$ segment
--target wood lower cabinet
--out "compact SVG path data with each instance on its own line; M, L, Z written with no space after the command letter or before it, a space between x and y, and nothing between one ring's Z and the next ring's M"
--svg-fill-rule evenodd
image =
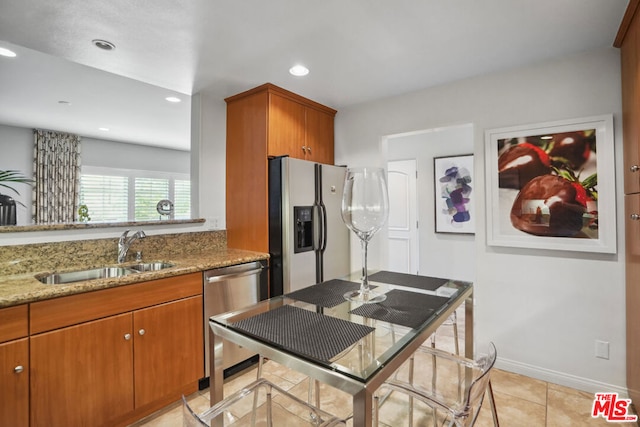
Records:
M132 317L131 313L112 317L33 336L31 340L31 426L58 426L108 425L113 420L134 410Z
M198 296L137 311L133 313L134 348L135 352L134 369L135 407L139 408L159 400L175 392L194 380L203 377L204 351L192 351L203 347L202 297Z
M266 84L226 99L227 107L226 182L226 217L227 239L229 247L265 252L269 251L268 235L269 231L268 214L268 157L287 156L327 164L334 164L334 124L335 110L270 84Z
M0 426L25 427L29 425L29 376L30 372L29 361L28 316L28 307L26 304L18 306L0 309Z
M0 345L0 387L2 391L0 401L0 426L25 427L29 425L29 345L28 338L24 338L7 342Z
M198 382L204 375L202 273L192 274L80 294L31 304L30 371L31 406L30 411L31 426L113 426L126 425L180 399L181 395L198 391ZM97 320L88 319L92 313Z
M627 387L629 395L637 409L640 402L640 312L637 307L640 300L640 193L625 195L625 220L626 246L626 272L627 282L625 300L626 298L626 336L627 358Z

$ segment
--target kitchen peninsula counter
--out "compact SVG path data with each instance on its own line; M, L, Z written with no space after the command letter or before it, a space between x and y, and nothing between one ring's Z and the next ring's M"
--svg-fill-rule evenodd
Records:
M106 239L90 242L62 242L64 246L60 244L24 245L33 247L20 251L10 260L7 255L12 247L0 247L0 308L7 307L59 297L182 275L220 267L267 259L269 255L265 253L226 248L226 234L215 233L185 233L178 235L150 236L139 244L144 247L142 262L152 262L161 261L175 265L161 270L132 273L121 277L95 279L65 284L43 284L35 277L45 274L115 266L125 267L138 263L130 260L119 265L116 261L115 253L116 243ZM75 256L67 254L67 262L54 259L65 255L65 250L71 251ZM101 246L109 248L107 256L101 256ZM171 239L171 251L166 250L166 238ZM84 262L79 262L78 251L83 253ZM138 249L132 248L133 254Z

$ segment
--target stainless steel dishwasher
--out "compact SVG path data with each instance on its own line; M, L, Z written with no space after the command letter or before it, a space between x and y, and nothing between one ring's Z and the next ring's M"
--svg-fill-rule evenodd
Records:
M210 376L209 318L214 315L242 308L267 298L268 294L268 265L266 260L209 270L204 272L204 317L205 369L206 377ZM224 357L223 362L225 371L244 361L253 357L255 354L235 344L224 341Z

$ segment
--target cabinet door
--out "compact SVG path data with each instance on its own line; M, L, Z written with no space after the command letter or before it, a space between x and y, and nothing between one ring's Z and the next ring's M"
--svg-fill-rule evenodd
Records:
M624 176L624 184L625 194L640 193L640 80L640 69L639 65L640 55L638 51L640 47L640 16L636 16L632 21L621 47L621 72L622 94L623 120Z
M203 311L202 296L196 296L134 312L135 356L134 364L135 380L135 406L138 408L154 401L174 394L178 400L182 388L197 381L204 376L204 343L202 315Z
M31 426L94 426L109 425L111 420L133 410L133 359L132 314L124 314L32 336L31 340L30 375L31 399Z
M0 396L0 426L6 426L25 427L29 425L29 362L28 357L29 351L27 338L17 340L11 341L0 345Z
M303 149L305 142L305 107L301 104L284 97L271 93L269 97L269 103L268 156L275 156L288 155L292 158L305 159L305 150Z
M640 299L640 218L640 194L625 195L625 219L626 241L626 338L627 360L627 382L628 392L636 408L640 403L640 311L637 306Z
M312 161L333 165L334 163L334 116L312 108L306 108L306 159Z

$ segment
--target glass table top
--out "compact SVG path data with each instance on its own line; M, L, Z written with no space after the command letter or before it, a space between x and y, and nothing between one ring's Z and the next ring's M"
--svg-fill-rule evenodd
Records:
M409 343L427 330L434 331L472 292L472 283L460 281L384 272L370 275L370 285L376 287L376 291L387 294L387 299L381 303L363 304L345 300L342 295L353 287L359 287L360 275L354 274L344 278L325 282L282 296L275 297L239 310L211 317L209 321L232 332L240 334L329 370L341 373L357 381L364 383Z

